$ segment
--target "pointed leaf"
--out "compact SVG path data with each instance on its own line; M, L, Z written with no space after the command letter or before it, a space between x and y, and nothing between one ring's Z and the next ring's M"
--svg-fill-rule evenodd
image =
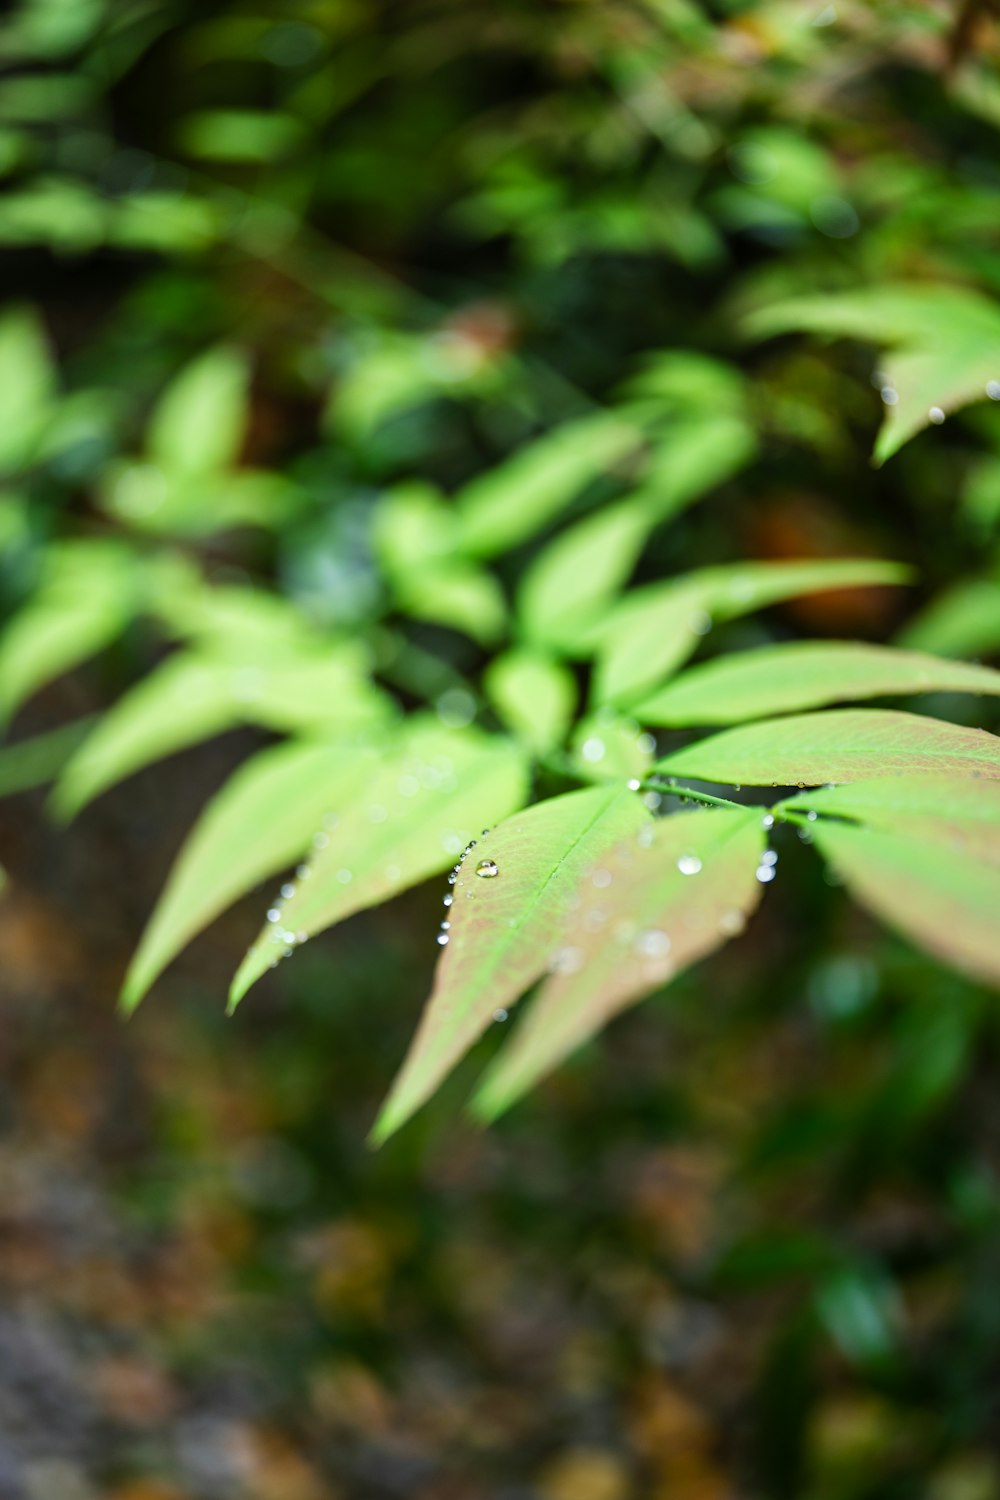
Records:
M502 464L467 484L455 499L460 513L462 545L474 554L487 556L504 551L538 532L570 504L580 491L641 444L642 438L637 429L613 415L603 412L566 424L524 446Z
M375 1126L374 1138L384 1141L434 1092L440 1082L489 1025L497 1009L507 1010L549 965L560 944L562 927L571 919L571 902L583 873L614 846L652 820L638 798L617 788L578 791L537 804L494 827L461 866L445 916L450 922L448 941L438 967L434 988L406 1060ZM497 867L496 876L477 876L477 865L486 857Z
M755 450L753 433L745 421L736 415L716 412L707 416L692 417L671 423L657 441L649 468L634 498L642 504L651 523L660 523L679 513L733 476L753 458Z
M572 673L563 665L541 654L527 651L511 651L494 658L485 670L484 685L490 702L507 727L536 753L544 753L561 742L572 719L577 699L577 687Z
M0 473L15 471L29 464L35 456L46 425L52 413L56 391L54 366L43 330L35 312L28 307L6 310L0 321Z
M282 934L310 936L445 869L456 860L472 836L521 805L526 794L527 766L523 755L511 742L472 730L447 730L436 724L421 721L410 726L394 754L387 756L371 779L364 797L351 797L330 809L337 819L329 834L322 832L305 877L281 910L279 919L267 924L236 974L230 997L233 1006L268 968L287 940Z
M601 636L594 686L595 702L631 706L673 672L691 654L715 621L728 620L791 598L833 589L903 583L909 575L905 566L869 559L849 559L820 562L759 563L729 565L697 571L670 582L632 591L607 624Z
M899 635L899 643L904 646L954 656L970 656L990 655L1000 652L1000 580L983 579L967 579L935 598Z
M854 819L886 832L894 831L937 842L959 853L1000 866L1000 783L938 775L915 774L899 777L887 777L814 790L789 799L781 805L796 811Z
M153 414L148 435L148 454L165 470L174 474L203 475L219 471L234 463L242 446L247 419L248 366L245 357L232 347L220 346L206 352L187 365L164 392Z
M652 522L637 503L626 502L602 509L579 522L549 543L529 567L519 592L518 609L522 630L529 641L575 654L583 632L605 608L631 574Z
M238 769L205 809L177 857L165 887L132 960L122 991L122 1006L132 1011L173 957L223 910L261 881L287 867L304 854L327 813L347 797L360 796L376 765L374 751L322 744L290 743L264 750Z
M764 841L759 810L679 813L654 823L604 857L584 877L579 886L580 905L565 936L558 969L544 983L518 1029L488 1074L472 1105L478 1117L493 1119L576 1047L603 1027L612 1017L739 932L764 889L755 875Z
M113 542L73 542L55 550L40 588L11 620L0 638L0 717L9 718L36 691L101 650L125 629L137 602L135 561L127 549Z
M668 755L657 763L658 772L737 785L815 785L916 772L944 772L958 776L1000 779L1000 739L988 733L909 713L885 710L861 709L808 714L728 730Z
M818 821L813 828L814 842L833 866L854 897L892 927L945 962L988 984L1000 986L1000 869L921 834L881 831L867 827Z
M693 668L637 706L635 712L645 722L661 725L729 724L834 702L877 696L943 691L1000 694L1000 672L888 647L846 642L799 642L739 652Z

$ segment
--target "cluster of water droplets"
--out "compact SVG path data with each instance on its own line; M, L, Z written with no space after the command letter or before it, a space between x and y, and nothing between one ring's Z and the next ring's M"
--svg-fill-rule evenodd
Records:
M447 878L449 887L454 887L457 883L463 866L481 840L487 839L490 829L483 829L479 840L471 839L464 848ZM440 924L436 940L439 946L444 947L449 943L451 930L451 909L454 903L454 892L450 889L444 895L442 904L446 909L446 915ZM476 877L487 879L497 877L500 872L497 862L490 857L480 857L475 868ZM474 892L470 890L465 892L467 899L474 899ZM502 1018L506 1019L506 1011Z
M309 934L303 930L294 930L284 924L285 905L297 895L298 884L312 876L312 867L307 863L302 863L296 868L294 880L283 882L278 894L266 912L266 919L270 932L270 941L281 950L271 960L270 967L275 969L281 960L291 957L294 951L308 941ZM324 819L323 828L314 835L311 846L317 850L327 847L329 843L329 834L337 824L337 817L331 813Z
M883 403L888 406L895 406L899 400L899 394L881 371L875 370L871 380L879 390ZM946 411L938 405L932 405L928 411L928 421L935 425L942 425L946 419ZM990 400L1000 401L1000 380L990 380L985 383L985 393Z

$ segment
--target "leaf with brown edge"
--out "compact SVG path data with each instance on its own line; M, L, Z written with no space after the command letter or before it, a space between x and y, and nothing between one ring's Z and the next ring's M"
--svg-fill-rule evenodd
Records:
M543 984L519 1028L488 1073L473 1101L473 1112L483 1121L496 1117L576 1047L600 1030L612 1017L742 930L764 889L756 874L765 839L759 809L683 812L655 822L593 865L576 888L580 901L556 969Z
M500 823L481 840L459 868L445 911L444 947L432 993L408 1055L375 1125L373 1139L382 1142L410 1117L490 1024L496 1011L508 1009L549 966L572 916L571 901L584 872L613 847L653 820L635 794L615 787L576 791L543 802Z
M737 785L774 786L796 784L803 786L923 772L948 773L955 776L1000 779L1000 739L986 732L906 712L874 709L846 709L792 716L726 730L666 756L657 763L656 772Z
M934 841L953 851L1000 867L1000 782L936 775L910 775L901 777L888 777L823 788L794 796L780 805L784 808L818 817L826 815L854 820L883 831L915 836L925 841Z
M812 829L815 843L855 898L893 928L946 963L983 982L1000 987L1000 868L921 834L897 832L818 820Z

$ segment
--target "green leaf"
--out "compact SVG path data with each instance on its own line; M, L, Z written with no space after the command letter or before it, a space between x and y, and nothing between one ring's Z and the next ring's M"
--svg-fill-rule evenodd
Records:
M900 633L899 640L902 645L952 656L975 656L1000 652L1000 582L989 579L963 581L934 600Z
M31 308L15 308L5 312L0 320L0 473L17 471L31 462L53 411L56 390L54 366L40 321Z
M364 797L353 796L331 809L337 822L320 843L309 864L309 877L301 880L276 921L267 924L246 957L233 982L229 1003L234 1006L284 949L284 932L308 937L447 868L483 826L499 820L522 804L527 791L527 766L523 755L512 743L471 730L447 730L432 722L411 723L394 754L387 756L370 781Z
M357 738L386 723L391 702L364 677L352 648L344 647L313 656L292 656L255 665L195 652L175 654L147 675L106 714L67 765L53 794L52 807L60 817L69 818L103 791L152 762L244 723L255 723L277 730L303 733L321 731L341 739Z
M93 718L87 717L47 732L0 747L0 796L7 796L45 784L57 775L94 724Z
M903 565L867 559L851 559L835 561L737 564L699 570L669 582L631 591L601 632L593 693L596 702L632 706L686 660L712 625L788 599L827 590L904 583L910 574Z
M574 714L577 698L576 682L571 672L563 665L541 654L528 651L511 651L494 658L487 667L484 678L486 695L506 726L535 753L543 754L562 742Z
M501 586L493 574L472 564L457 561L440 567L414 571L406 581L399 584L397 592L401 608L414 618L431 621L462 631L483 645L493 644L502 633L506 622L506 601Z
M652 524L671 518L739 472L754 457L756 445L752 431L742 418L725 413L716 413L709 416L683 419L670 425L656 442L647 472L633 498L642 506Z
M730 724L830 703L877 696L935 691L1000 694L1000 672L888 647L842 642L798 642L739 652L693 668L637 706L635 713L645 722L660 725Z
M657 763L657 772L738 785L809 785L922 772L945 772L958 776L1000 779L1000 740L988 733L905 712L869 709L846 709L795 716L731 729L670 754Z
M518 612L523 633L531 643L576 655L584 634L609 603L632 572L652 522L638 503L628 501L603 509L587 517L551 541L529 567L519 591Z
M612 847L652 820L639 799L616 788L575 792L537 804L494 827L461 866L445 915L451 925L431 996L405 1062L374 1128L374 1138L381 1142L394 1132L430 1095L491 1022L496 1012L508 1009L552 963L562 941L562 931L572 919L572 901L583 874ZM484 857L497 866L495 877L477 877L476 867Z
M1000 868L924 835L820 821L813 825L813 839L854 897L889 925L948 964L990 985L1000 986L1000 932L997 917L1000 907Z
M190 156L216 161L257 164L267 164L279 161L299 147L305 138L304 124L293 116L270 110L234 109L216 109L196 112L182 120L177 132L181 149Z
M566 933L556 970L544 983L515 1034L500 1055L472 1103L481 1119L493 1119L576 1047L600 1030L612 1017L742 930L763 889L755 874L764 842L759 810L680 813L655 822L598 861L577 887L581 902Z
M882 361L883 395L887 413L875 446L874 460L881 464L930 421L932 408L946 415L970 402L987 399L987 387L1000 379L1000 308L982 295L959 287L915 283L909 286L870 287L848 293L795 298L756 311L745 323L752 337L765 337L795 329L849 337L892 348Z
M579 776L589 781L626 780L643 777L649 771L655 746L653 737L645 733L637 722L604 709L581 720L573 731L571 757Z
M570 504L582 489L640 446L642 439L637 429L615 416L604 412L565 424L522 448L505 462L469 483L455 498L460 514L462 546L473 554L487 556L502 552L540 531Z
M51 807L58 817L68 820L101 792L150 763L236 726L243 718L229 686L231 670L211 661L185 654L173 656L145 677L108 711L70 760L52 794Z
M882 831L903 833L941 844L958 855L965 854L1000 866L1000 783L929 774L911 774L899 777L885 777L811 791L791 798L781 805L795 811L855 819Z
M248 416L247 393L249 373L246 358L239 350L219 345L190 362L170 384L155 408L148 431L148 450L150 458L170 474L190 477L211 475L234 464L242 448Z
M238 769L206 807L178 855L161 896L133 958L122 991L121 1004L131 1012L174 956L221 912L258 883L290 865L305 852L331 807L347 798L361 795L376 763L374 751L325 744L289 743L262 751Z
M138 595L134 560L126 547L111 541L78 541L57 546L50 552L41 586L13 618L0 638L0 717L10 718L21 704L42 687L97 653L123 631L134 611Z
M434 486L417 481L399 485L380 496L374 512L372 539L375 555L385 575L395 583L404 582L414 570L452 560L457 550L458 528L456 513Z

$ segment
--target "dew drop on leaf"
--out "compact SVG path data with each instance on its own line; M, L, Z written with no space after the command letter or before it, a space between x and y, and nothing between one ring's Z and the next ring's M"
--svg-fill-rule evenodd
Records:
M702 868L702 861L696 855L690 854L684 854L679 857L677 861L677 868L680 873L687 876L694 875L700 872Z
M496 862L490 859L483 859L478 864L476 868L476 875L480 878L493 878L499 875L499 868Z

